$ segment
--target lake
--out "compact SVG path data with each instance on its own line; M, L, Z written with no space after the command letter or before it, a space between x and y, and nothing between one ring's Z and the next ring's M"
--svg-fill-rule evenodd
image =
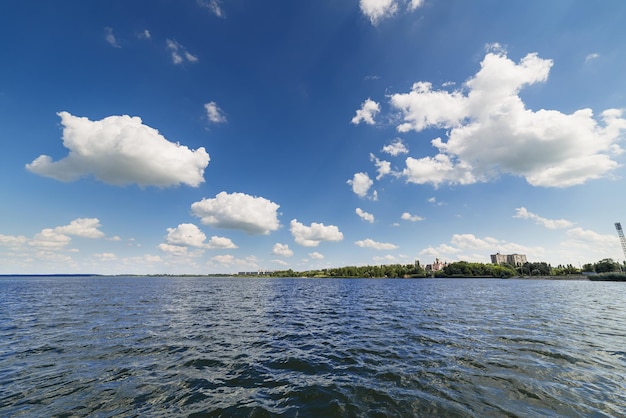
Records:
M476 279L297 279L134 277L5 277L0 278L0 416L117 416L255 416L342 417L357 416L432 417L537 416L626 417L626 283L575 281Z

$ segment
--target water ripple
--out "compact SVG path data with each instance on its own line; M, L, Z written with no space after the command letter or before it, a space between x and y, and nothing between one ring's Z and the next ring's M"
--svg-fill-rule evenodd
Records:
M413 416L482 417L571 416L626 417L626 297L621 283L495 280L353 280L149 278L72 278L0 278L0 415L5 416L198 416L300 416Z

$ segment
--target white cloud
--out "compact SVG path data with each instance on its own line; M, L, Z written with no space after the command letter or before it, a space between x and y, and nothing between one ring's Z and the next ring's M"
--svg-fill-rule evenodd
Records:
M405 177L408 183L422 184L431 183L436 187L443 183L467 185L475 183L477 181L471 171L471 167L467 164L463 162L455 164L446 154L439 154L434 157L426 157L418 159L410 157L406 158L406 167L401 174Z
M397 138L391 143L387 145L386 145L382 148L382 152L384 152L393 156L397 156L401 154L406 154L408 153L408 149L401 139Z
M57 233L89 238L100 238L106 235L98 229L102 226L97 218L79 218L71 221L69 225L57 227L53 230Z
M533 213L528 211L525 207L515 208L516 214L512 217L517 218L526 219L530 219L534 220L538 224L543 226L549 229L556 229L567 228L573 226L573 222L563 219L553 220L545 218Z
M175 228L167 228L167 233L166 240L168 244L183 246L203 247L206 236L196 225L188 223L184 223Z
M420 216L416 215L411 215L410 213L406 212L405 212L401 215L401 219L413 222L416 222L424 220L424 218Z
M413 11L423 5L424 0L360 0L359 4L362 12L370 21L373 25L377 25L382 20L393 16L397 13L401 5L406 5L406 9L409 11Z
M108 253L104 252L106 253L99 253L93 254L94 257L100 261L115 261L117 260L117 256L113 253Z
M359 208L356 208L355 212L361 219L368 222L373 223L375 219L373 215L367 212L366 212Z
M368 174L363 172L358 172L360 173L355 173L353 179L347 181L347 184L350 184L354 193L361 197L366 197L369 190L373 184L373 181L370 179Z
M206 245L206 248L211 249L235 249L239 247L231 241L233 240L225 237L212 236Z
M22 246L24 244L28 241L28 238L24 236L18 236L6 235L0 234L0 245L3 246L11 248Z
M392 173L391 167L391 163L390 162L378 159L375 155L370 153L370 161L374 161L376 168L377 166L377 170L378 176L377 174L376 180L380 180L384 176Z
M454 234L451 238L450 245L443 243L436 247L430 246L420 251L420 255L434 258L436 257L449 260L453 259L471 261L490 262L488 255L498 252L510 254L514 253L521 254L526 254L529 260L541 260L545 253L544 247L530 247L490 237L479 238L472 234Z
M77 117L65 112L59 112L63 127L63 145L71 152L63 159L53 162L51 156L41 155L25 167L33 173L63 181L73 181L87 175L92 175L99 180L108 184L121 185L135 183L141 186L169 187L183 183L195 187L204 181L203 175L210 159L203 146L194 151L177 143L170 142L155 129L143 124L139 117L121 116L111 116L98 121L92 121L84 117Z
M403 172L408 182L421 184L432 183L469 184L494 178L503 173L524 177L531 185L549 187L567 187L605 176L619 165L610 157L623 152L617 143L626 127L626 122L620 110L610 109L600 113L600 123L594 118L591 109L582 109L568 115L555 110L527 110L518 93L524 87L547 80L553 61L539 58L535 53L529 54L516 64L500 51L487 53L482 62L480 71L464 84L464 88L451 92L433 89L430 82L416 82L409 93L391 95L390 103L401 113L402 122L396 127L400 132L419 131L429 128L442 128L450 130L445 141L438 137L431 143L440 152L436 156L417 159L409 157L406 161L407 167Z
M213 257L210 259L221 264L228 265L232 265L235 260L234 256L230 255L218 255Z
M180 44L174 40L166 39L166 48L170 51L173 64L181 64L185 62L197 62L198 58L190 53Z
M71 238L68 236L58 232L51 228L44 228L41 232L37 233L34 237L28 244L35 247L53 249L60 249L66 246L71 242Z
M290 257L293 256L293 251L288 248L290 247L286 244L276 243L273 248L272 251L273 254L282 256L286 257Z
M597 53L591 53L587 55L585 59L585 63L587 63L594 60L599 58L601 56Z
M355 244L360 247L365 248L370 248L378 250L394 250L398 248L398 246L390 243L377 242L373 240L368 238L368 239L356 241Z
M201 219L202 223L217 228L242 230L249 234L267 234L278 229L280 225L277 216L279 205L261 197L255 197L242 193L235 193L229 194L224 191L210 199L204 199L191 205L192 213Z
M116 48L121 48L121 47L118 43L115 36L114 36L112 28L108 27L105 27L105 39L107 43Z
M294 219L290 223L290 230L297 244L309 247L317 247L321 241L339 241L343 240L343 235L339 230L337 226L332 225L326 226L321 223L312 223L311 226L306 226Z
M419 7L423 5L424 1L425 0L410 0L409 6L409 10L414 10Z
M217 105L214 101L212 101L203 105L207 113L207 116L210 122L215 123L223 123L228 122L222 110Z
M187 256L188 254L188 247L184 246L164 243L162 243L158 245L159 249L172 255L180 257L181 256Z
M370 19L371 23L375 25L381 20L385 18L393 16L397 11L398 8L396 0L360 0L359 4L362 12Z
M145 29L136 36L140 39L144 39L149 40L151 39L151 34L149 30L147 29Z
M221 6L221 2L218 0L197 0L198 4L202 7L209 9L215 16L223 18L225 17L225 15Z
M373 125L375 124L374 118L380 111L380 105L376 102L368 98L368 99L364 101L360 109L356 110L356 115L352 118L351 123L357 125L361 122L365 122L366 124Z
M324 259L324 255L318 252L314 252L307 254L313 259L321 260Z

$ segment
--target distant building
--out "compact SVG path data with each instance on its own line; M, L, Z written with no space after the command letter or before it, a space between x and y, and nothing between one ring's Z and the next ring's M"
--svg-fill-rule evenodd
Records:
M426 272L434 272L444 270L442 269L448 265L448 263L446 262L441 262L437 257L435 261L435 262L431 264L427 264L425 268Z
M498 265L503 264L509 264L513 266L520 266L528 262L525 254L508 254L508 255L497 253L491 255L491 262Z

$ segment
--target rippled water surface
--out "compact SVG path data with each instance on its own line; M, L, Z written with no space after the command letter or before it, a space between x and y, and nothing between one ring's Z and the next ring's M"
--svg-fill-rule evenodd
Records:
M463 279L455 280L284 279L100 277L4 278L0 278L0 416L299 416L303 417L342 416L521 416L626 417L626 283Z

